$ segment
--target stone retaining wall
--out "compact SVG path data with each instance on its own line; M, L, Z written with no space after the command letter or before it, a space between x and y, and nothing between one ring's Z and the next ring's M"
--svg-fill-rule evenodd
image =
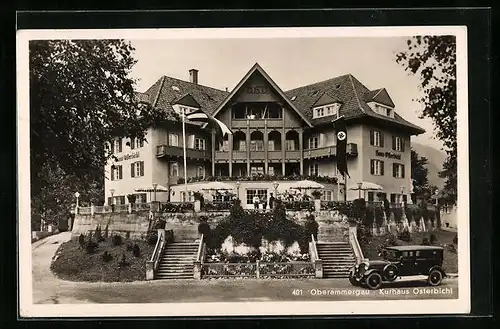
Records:
M77 236L83 233L94 230L99 224L103 231L108 224L108 234L116 233L124 236L128 233L132 238L140 238L146 235L149 223L149 211L138 211L130 214L126 213L97 213L93 215L89 214L76 214L72 231L72 236ZM166 229L173 230L175 241L195 241L198 237L198 225L200 221L200 217L204 216L213 229L219 221L228 216L229 212L220 212L200 213L189 212L187 213L156 213L157 218L163 218L166 222ZM318 237L320 241L341 241L346 239L348 228L347 221L340 216L337 211L321 211L319 212L313 212L319 225ZM300 224L303 224L310 212L304 211L287 211L287 217L295 221Z

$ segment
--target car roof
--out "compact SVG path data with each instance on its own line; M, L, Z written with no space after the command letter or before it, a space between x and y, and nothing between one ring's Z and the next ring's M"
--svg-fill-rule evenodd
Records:
M443 248L438 246L418 245L405 245L401 246L390 246L385 248L388 249L400 251L407 251L426 250L443 250Z

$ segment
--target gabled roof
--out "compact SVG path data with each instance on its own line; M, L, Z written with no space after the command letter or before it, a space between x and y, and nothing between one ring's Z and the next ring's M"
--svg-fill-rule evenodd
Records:
M376 90L370 91L363 96L365 96L364 98L366 102L370 102L372 101L394 108L395 106L386 89L385 88L381 88Z
M278 94L311 128L313 126L309 118L301 111L297 108L294 104L281 89L262 68L257 62L254 65L241 80L231 92L212 114L215 117L223 108L235 95L249 78L256 72L259 72L275 90Z
M200 105L194 98L191 94L186 94L182 96L179 99L172 101L171 105L175 105L177 104L191 107L196 108L200 108Z
M227 96L228 92L178 79L166 76L162 76L144 93L147 97L149 104L155 107L165 110L168 114L173 113L172 105L183 100L187 102L190 97L198 104L201 110L211 114L217 107ZM183 104L189 106L191 105L185 104Z
M330 116L313 119L313 115L312 110L315 105L325 93L338 99L343 104L339 109L339 116L344 116L347 120L349 119L366 116L375 118L395 123L410 129L417 133L424 133L425 130L405 120L395 112L394 118L388 117L377 113L372 110L367 103L367 97L370 99L376 98L380 102L379 95L383 100L386 96L391 100L384 88L373 91L371 91L354 77L350 74L346 74L341 76L286 91L285 93L289 99L293 99L292 103L306 116L310 119L313 125L317 125L331 122L333 118Z
M336 97L332 97L328 92L324 92L313 105L313 107L319 107L325 105L336 103L343 103Z

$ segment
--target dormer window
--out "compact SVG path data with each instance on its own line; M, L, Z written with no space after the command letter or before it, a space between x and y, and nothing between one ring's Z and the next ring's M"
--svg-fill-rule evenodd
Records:
M318 118L330 116L337 116L338 118L340 105L339 103L332 103L334 104L330 104L318 107L313 108L313 118Z
M174 104L173 108L176 113L180 115L182 115L182 113L185 113L186 115L196 110L197 110L197 108L185 106L183 105L177 105L179 104L175 105Z
M374 102L371 102L368 104L373 111L378 114L389 117L394 118L394 109L384 105L379 104Z

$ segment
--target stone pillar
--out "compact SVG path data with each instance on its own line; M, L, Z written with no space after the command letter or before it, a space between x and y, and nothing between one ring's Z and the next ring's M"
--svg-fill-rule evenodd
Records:
M202 270L202 266L200 261L194 261L194 279L196 279L201 280L202 276L201 274Z
M201 210L201 204L200 200L195 200L194 203L194 211L196 212L200 212Z
M146 280L154 280L154 262L150 261L147 261L146 264Z
M300 175L304 175L304 164L303 145L303 129L299 129L299 146L300 164Z
M256 260L256 278L259 279L260 279L260 260Z
M318 278L323 278L323 266L322 261L323 260L319 259L314 262L315 273L315 277Z
M314 202L315 212L320 212L321 210L321 200L319 199L315 199Z
M128 213L131 214L132 212L132 203L128 203Z
M372 225L372 234L373 236L377 236L378 234L377 225L376 227L375 221Z
M91 203L91 207L90 212L91 212L91 216L94 216L95 214L95 205Z

